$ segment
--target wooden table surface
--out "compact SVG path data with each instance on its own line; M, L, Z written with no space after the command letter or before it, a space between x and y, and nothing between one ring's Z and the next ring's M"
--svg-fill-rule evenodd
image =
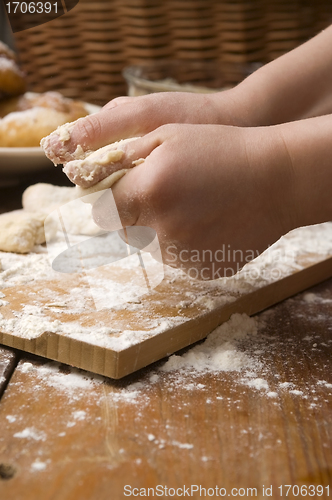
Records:
M331 368L332 328L331 314L332 296L332 279L311 289L287 300L257 316L260 325L258 334L242 342L239 348L258 363L254 374L242 371L200 372L187 370L167 372L161 370L165 359L120 381L113 381L6 348L0 348L0 500L115 500L134 496L168 498L219 498L223 496L253 498L329 498L332 494L332 379ZM17 208L11 193L10 208Z

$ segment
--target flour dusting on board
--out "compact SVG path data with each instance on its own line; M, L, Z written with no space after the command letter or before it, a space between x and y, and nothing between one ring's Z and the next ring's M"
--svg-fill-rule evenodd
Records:
M282 278L300 269L311 262L316 262L332 254L332 222L319 225L297 229L282 238L266 252L248 264L233 277L220 279L209 282L199 282L184 275L180 270L168 269L163 284L162 294L156 287L143 297L133 295L135 288L131 279L135 271L131 269L130 258L124 260L117 272L125 277L120 304L118 300L119 288L114 273L109 271L105 273L93 269L88 277L84 275L58 273L51 268L47 251L43 246L36 246L34 252L26 255L19 255L1 252L0 257L1 266L0 279L1 298L0 307L0 330L19 337L29 339L37 338L47 331L96 346L121 351L188 321L196 315L207 312L220 305L231 303L242 294L250 292ZM188 365L194 362L203 369L205 365L216 366L220 363L224 366L250 367L250 362L244 353L234 351L234 339L213 352L215 339L226 334L229 324L224 331L222 326L209 339L196 360L197 350L181 361L175 358L169 362L167 370L176 362ZM107 312L107 321L102 319L94 305L94 296L102 298L108 293L103 310ZM253 320L246 319L246 329L253 333L256 327ZM11 303L11 290L14 286L17 294L15 305ZM314 299L308 295L308 305Z

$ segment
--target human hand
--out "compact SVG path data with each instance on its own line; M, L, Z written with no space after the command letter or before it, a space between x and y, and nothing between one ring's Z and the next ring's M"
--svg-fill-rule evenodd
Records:
M240 125L237 111L239 107L236 102L236 92L232 89L220 93L202 94L170 92L153 94L137 97L119 97L107 103L100 112L83 118L74 123L64 127L66 133L60 134L56 131L50 135L47 141L44 145L46 154L56 163L65 163L77 159L77 145L80 151L93 151L119 140L144 135L167 123L220 124Z
M123 226L148 226L157 231L164 263L181 268L191 273L191 269L197 269L196 276L202 279L212 279L235 273L249 260L255 257L281 236L294 227L291 215L293 211L291 194L293 190L292 172L276 127L249 129L216 125L169 124L160 127L143 137L129 143L132 160L144 157L145 161L126 174L112 189L113 194ZM107 190L93 206L93 216L97 225L106 230L112 230L110 194Z

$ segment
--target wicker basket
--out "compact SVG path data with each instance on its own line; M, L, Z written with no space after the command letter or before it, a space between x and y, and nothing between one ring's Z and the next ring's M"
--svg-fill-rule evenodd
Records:
M102 105L116 96L126 94L127 90L122 71L127 66L141 64L152 64L157 61L174 59L223 64L244 64L256 62L265 63L292 49L318 32L332 22L332 0L235 0L169 0L165 2L158 0L80 0L79 4L64 16L42 25L15 34L16 44L23 67L27 74L29 88L34 91L59 90L65 95ZM21 20L22 28L28 28L28 22L24 16Z

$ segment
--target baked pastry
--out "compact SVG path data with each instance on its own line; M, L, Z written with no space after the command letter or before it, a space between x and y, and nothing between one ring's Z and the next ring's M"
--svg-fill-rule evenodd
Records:
M24 74L17 65L15 53L7 46L2 42L0 40L0 98L18 95L24 93L26 89L26 84Z
M27 92L24 95L6 100L0 101L0 147L37 147L44 136L49 134L61 125L87 115L88 113L84 103L67 98L56 92L49 92L38 94Z

